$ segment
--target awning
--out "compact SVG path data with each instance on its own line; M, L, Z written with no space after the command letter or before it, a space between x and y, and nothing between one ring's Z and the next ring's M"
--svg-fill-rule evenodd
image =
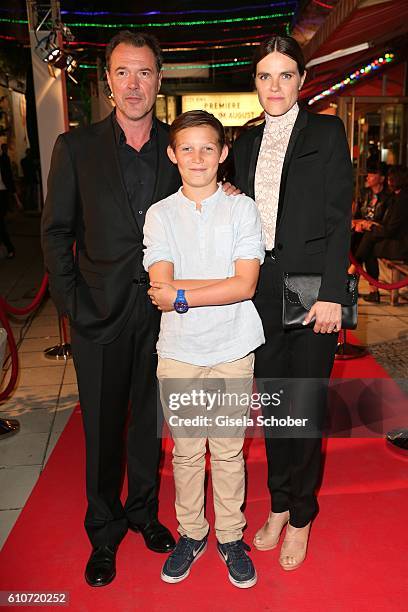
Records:
M308 61L325 56L337 51L344 50L344 55L333 60L320 63L310 68L306 82L301 94L301 98L310 98L346 78L356 70L369 65L372 61L381 57L387 52L394 52L396 62L406 59L406 34L408 30L408 0L394 0L380 3L375 0L370 0L358 3L353 3L348 0L341 0L310 42L304 49ZM371 47L351 54L346 54L346 50L362 43L369 43ZM378 71L367 71L367 78ZM381 70L385 66L387 62L382 62Z

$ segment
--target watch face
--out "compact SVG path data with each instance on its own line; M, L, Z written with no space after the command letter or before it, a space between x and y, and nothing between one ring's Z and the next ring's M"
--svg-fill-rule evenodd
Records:
M186 301L182 301L176 300L174 303L174 307L177 313L184 313L188 311L188 305Z

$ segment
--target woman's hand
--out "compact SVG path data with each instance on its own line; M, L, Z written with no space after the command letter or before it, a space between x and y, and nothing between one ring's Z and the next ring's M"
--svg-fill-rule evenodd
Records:
M371 231L373 227L378 227L381 225L380 224L374 221L370 220L363 220L361 223L361 231Z
M302 325L307 325L315 318L315 324L312 330L316 333L331 333L341 331L341 305L337 303L321 301L317 301L313 306L304 320Z
M362 228L363 220L359 219L353 219L352 222L352 228L355 232L362 233L363 231L363 226Z
M226 183L222 183L222 187L225 194L228 195L237 195L241 193L240 189L234 185L229 182L224 182Z
M174 303L176 299L177 294L177 290L170 284L156 281L150 283L151 287L148 291L148 294L153 304L160 310L164 312L168 312L174 310Z

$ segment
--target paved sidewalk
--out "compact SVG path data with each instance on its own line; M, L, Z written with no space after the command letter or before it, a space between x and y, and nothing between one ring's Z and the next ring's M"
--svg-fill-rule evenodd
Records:
M58 343L58 327L56 310L48 297L35 314L28 317L9 318L19 350L20 371L17 385L12 396L0 405L0 418L17 417L22 428L18 434L0 441L0 548L14 524L48 459L78 400L76 381L72 362L50 361L43 356L43 349ZM39 237L39 219L35 217L20 217L11 221L9 225L16 248L16 258L12 260L0 259L0 294L15 306L21 307L29 304L37 292L44 272ZM6 360L6 367L10 367L10 360Z
M20 320L12 317L11 322L15 337L19 345L20 373L17 387L12 396L0 405L0 417L17 417L21 424L21 430L17 435L0 441L0 548L13 526L33 487L45 465L78 400L74 368L72 362L50 361L43 356L44 349L58 342L58 330L56 310L48 298L34 315ZM388 294L384 292L380 304L369 304L360 299L359 325L356 334L363 344L368 345L377 359L395 378L407 378L408 366L408 301L397 307L390 307ZM43 275L43 265L39 237L39 218L20 215L8 223L16 246L16 258L12 260L0 259L0 294L16 306L27 305L36 294ZM367 289L366 282L361 282L360 291L364 293Z

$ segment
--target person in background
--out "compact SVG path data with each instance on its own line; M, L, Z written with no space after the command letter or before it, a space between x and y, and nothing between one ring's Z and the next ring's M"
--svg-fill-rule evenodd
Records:
M381 222L371 221L366 221L364 234L355 254L357 261L362 262L373 260L378 261L377 257L408 262L408 169L403 166L393 166L389 171L389 184L390 190L393 195L387 206ZM379 303L381 298L379 292L376 287L367 301Z
M15 249L10 237L6 224L6 215L10 206L11 196L13 196L19 209L23 209L21 203L15 188L15 186L10 159L8 155L8 147L6 143L1 144L0 165L0 242L3 243L7 251L7 258L11 259L15 257Z
M394 225L396 232L393 237L384 237L378 241L374 247L374 252L379 258L384 257L388 259L398 259L408 263L408 168L400 165L391 168L389 174L389 186L396 196L390 212L389 219L384 219L384 223L390 228ZM386 439L391 446L402 450L403 452L408 453L408 422L403 427L392 430L386 434ZM375 231L379 231L379 228L374 228Z
M24 182L24 193L23 204L25 210L32 210L37 208L38 172L37 164L30 148L27 148L25 157L21 159L20 164L23 172Z
M353 215L352 224L351 250L355 257L360 244L364 237L366 231L368 231L372 223L381 223L385 213L391 201L392 195L386 184L387 166L385 163L374 162L367 166L368 170L365 182L365 186L358 201ZM379 272L378 262L377 258L372 255L361 261L364 265L368 274L374 279L378 280ZM379 301L379 293L373 285L370 285L370 293L362 297L366 302L374 302ZM354 273L355 267L350 265L349 272Z
M390 168L388 176L389 188L393 195L391 202L386 211L381 223L377 224L373 223L371 229L371 234L375 242L373 250L375 257L393 260L401 260L408 264L408 168L401 165L397 165Z

